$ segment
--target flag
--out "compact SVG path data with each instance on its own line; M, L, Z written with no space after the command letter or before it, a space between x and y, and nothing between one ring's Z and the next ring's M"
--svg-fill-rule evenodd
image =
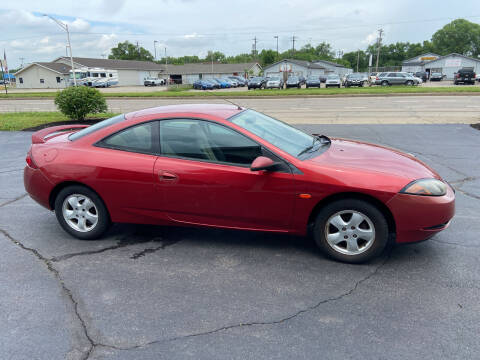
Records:
M8 66L7 62L5 48L4 51L4 69L7 74L9 74Z

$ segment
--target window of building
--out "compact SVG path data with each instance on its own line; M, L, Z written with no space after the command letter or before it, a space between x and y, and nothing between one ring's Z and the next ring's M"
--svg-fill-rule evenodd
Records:
M44 79L40 79L40 83L43 84L44 84L45 80L44 82Z
M56 77L56 82L59 83L61 82L61 78L60 77Z
M99 74L98 73L94 73L93 72L92 77L99 77Z
M104 78L106 77L106 73L100 73L100 75L103 79Z
M113 77L114 76L110 73L109 72L109 77Z
M23 79L21 76L19 79L19 83L22 84L23 84Z

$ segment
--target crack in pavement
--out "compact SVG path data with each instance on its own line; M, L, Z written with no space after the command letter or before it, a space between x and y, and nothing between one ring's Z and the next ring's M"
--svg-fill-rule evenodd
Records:
M24 198L29 195L26 193L23 194L13 199L0 204L0 208L15 202Z
M455 187L455 189L464 195L472 198L478 200L480 200L480 196L474 194L468 193L470 192L465 191L458 187Z
M451 242L443 241L434 238L430 239L430 240L438 243L453 246L455 246L467 248L480 248L480 246L471 245L467 244L463 244Z
M78 310L78 304L74 298L72 292L66 285L61 277L59 272L52 264L50 260L46 258L38 252L38 250L26 246L19 241L14 238L4 229L0 229L0 233L1 233L9 240L14 244L22 249L31 253L38 259L44 263L47 267L48 271L52 273L59 283L63 292L66 297L70 302L72 304L75 315L79 321L86 339L90 344L89 348L82 359L82 360L86 360L90 355L92 351L95 346L95 343L88 333L87 327L85 322L81 316Z
M142 348L153 345L160 344L202 336L206 336L236 328L255 326L262 326L275 325L283 323L295 318L300 315L307 313L316 309L322 305L328 303L340 300L353 294L361 284L367 281L378 273L379 270L386 264L390 257L392 249L390 249L384 260L370 274L355 282L354 286L347 291L337 296L322 300L315 304L278 320L266 321L265 322L259 321L229 325L203 332L200 332L186 335L174 337L162 340L157 340L142 344L129 347L123 347L111 346L103 344L102 346L124 351L132 350Z
M152 253L165 248L181 241L180 239L169 240L158 236L154 237L144 235L140 238L132 239L127 239L129 235L124 236L126 237L120 239L116 244L111 246L96 250L91 250L74 253L66 254L55 257L48 259L53 262L57 262L69 259L75 257L79 256L92 255L102 253L108 251L122 248L133 245L151 242L159 242L162 244L160 246L153 248L147 248L139 252L133 254L130 258L133 259L137 259L143 256L148 253ZM130 234L130 236L135 236L135 234Z

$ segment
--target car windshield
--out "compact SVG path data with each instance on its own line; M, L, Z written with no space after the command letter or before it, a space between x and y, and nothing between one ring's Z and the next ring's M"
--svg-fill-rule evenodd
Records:
M289 77L288 81L289 80L290 81L298 81L298 77L293 76Z
M319 81L319 79L315 77L309 77L308 80L311 81Z
M337 79L340 77L337 75L335 75L331 74L333 75L329 75L328 74L327 79Z
M278 81L281 79L277 77L273 77L268 80L270 81Z
M443 76L439 73L433 73L432 76Z
M350 74L346 76L348 77L346 78L351 79L360 79L363 77L359 74Z
M260 137L275 146L293 156L297 157L316 142L317 138L307 134L285 123L253 110L246 110L228 119L233 123Z
M108 126L115 124L124 120L126 115L122 114L102 121L81 130L74 133L69 136L69 140L74 141L78 139Z
M262 81L262 78L260 77L255 77L250 80L254 81Z

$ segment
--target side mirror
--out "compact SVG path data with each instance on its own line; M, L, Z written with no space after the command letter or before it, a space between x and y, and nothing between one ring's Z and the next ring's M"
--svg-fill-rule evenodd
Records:
M252 171L259 171L263 170L268 171L273 169L277 164L271 159L267 157L263 156L258 156L252 163L250 167L251 172Z

